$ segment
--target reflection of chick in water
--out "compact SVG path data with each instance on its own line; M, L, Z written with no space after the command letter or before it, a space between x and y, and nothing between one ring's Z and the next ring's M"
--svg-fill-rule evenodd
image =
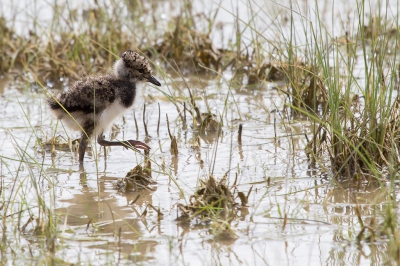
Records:
M124 227L127 219L139 218L150 204L152 204L152 195L153 191L142 189L135 192L124 192L118 193L115 183L116 179L110 177L102 176L98 182L89 180L96 180L96 178L87 178L87 173L83 171L80 175L80 183L82 187L76 193L72 192L73 197L66 200L60 200L68 203L68 207L59 209L60 213L74 214L67 217L67 223L70 225L85 225L90 221L91 224L101 223L102 224L115 223L111 228ZM134 230L140 230L135 226ZM121 201L124 196L126 200ZM97 187L93 182L98 183ZM130 227L128 231L133 230Z
M57 209L57 213L65 213L65 216L59 216L60 221L65 221L67 226L79 226L74 228L74 238L80 239L88 238L89 242L93 238L93 244L87 243L84 248L97 250L102 249L107 252L116 252L120 253L120 257L136 261L145 261L154 258L148 255L155 252L155 248L159 241L141 239L141 236L149 233L153 228L147 228L147 219L157 220L157 214L142 216L148 205L152 203L152 192L145 190L138 192L128 192L117 195L117 191L114 185L116 178L101 177L99 182L90 180L96 180L94 176L88 176L88 181L85 176L81 181L83 185L80 189L80 194L76 191L72 193L73 197L66 200L61 200L60 203L65 203L69 207ZM103 244L99 245L99 240L92 237L101 236ZM86 182L92 182L88 186ZM92 183L98 183L98 187Z

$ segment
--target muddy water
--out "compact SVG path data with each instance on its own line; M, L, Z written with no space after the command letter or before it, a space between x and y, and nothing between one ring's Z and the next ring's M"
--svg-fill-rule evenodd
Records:
M106 158L99 148L86 158L83 168L78 165L76 153L58 150L54 156L34 144L39 140L46 141L54 135L73 139L79 137L77 133L66 131L51 118L44 102L44 94L29 87L23 89L9 79L0 98L0 131L3 187L2 196L4 201L12 200L7 215L27 208L31 211L21 213L21 224L25 224L30 214L38 218L38 195L42 196L48 209L53 211L57 224L56 257L69 262L82 262L95 264L140 262L144 264L179 265L194 265L237 264L299 265L340 264L344 260L357 264L368 264L373 260L380 262L387 260L385 243L357 246L354 242L355 235L360 231L353 201L357 197L362 214L367 218L378 212L384 212L385 196L380 188L371 184L359 184L358 188L332 186L329 181L329 172L324 174L323 169L310 166L304 152L306 141L304 134L310 134L310 123L300 120L288 122L285 118L285 96L268 83L255 88L229 88L227 84L212 77L202 77L200 84L197 76L186 79L202 111L208 107L213 113L222 115L224 124L220 137L216 133L205 136L190 127L192 119L188 116L188 129L184 130L176 108L159 89L146 85L140 91L134 108L116 123L119 127L118 139L136 139L135 114L139 128L138 140L144 140L143 115L143 104L147 103L145 117L151 137L148 143L151 147L152 175L155 182L154 191L118 192L114 183L134 167L143 162L143 156L130 150L111 148ZM199 185L199 181L212 173L219 180L227 171L231 185L237 176L238 190L246 192L253 186L248 205L240 210L239 217L230 223L238 238L224 239L216 238L209 223L199 220L184 225L175 221L179 214L177 203L185 204ZM160 89L182 101L188 101L188 93L178 76L164 82ZM40 239L36 239L33 232L34 222L27 224L24 234L14 248L40 247ZM179 157L174 159L169 152L170 144L165 114L169 117L171 133L178 138ZM237 143L238 123L244 124L242 146ZM144 213L149 203L161 209L162 217L150 208ZM158 102L161 110L160 129L157 135ZM199 135L201 147L198 151L192 147ZM172 86L180 86L182 91L172 90ZM227 102L227 112L222 113ZM95 153L99 157L96 164ZM285 215L289 218L284 224ZM131 204L139 196L139 200ZM21 251L30 260L27 254Z
M69 151L57 151L55 156L38 144L55 136L65 140L78 138L79 134L67 131L48 114L42 89L30 84L23 84L13 81L13 77L1 77L0 82L0 149L2 186L1 195L6 225L2 222L2 228L12 252L4 256L8 264L31 261L40 262L46 256L38 250L46 250L43 237L34 233L35 221L28 223L29 217L39 218L45 216L38 207L42 199L57 223L56 238L56 257L67 262L99 265L138 262L144 264L177 265L255 265L327 265L350 264L359 265L382 264L390 260L386 242L357 245L354 240L361 229L356 214L355 198L365 220L384 214L387 196L378 185L363 183L355 185L330 183L329 165L311 166L305 154L306 134L311 137L310 121L298 119L288 121L284 104L286 100L285 95L275 88L275 84L263 84L253 87L230 87L231 73L224 73L224 79L208 76L187 76L187 81L202 112L210 111L222 117L223 127L220 136L214 132L204 135L191 127L191 118L188 113L188 128L184 129L176 108L161 91L148 85L142 88L134 107L117 124L119 128L118 139L145 139L143 123L143 106L146 102L145 118L151 137L148 143L151 147L152 177L157 182L153 191L119 192L115 186L116 181L144 160L142 155L120 148L111 148L105 159L103 150L96 146L82 168L78 165L76 153ZM199 220L183 225L175 220L180 214L176 204L186 203L199 186L199 179L204 179L212 173L218 180L228 173L230 185L237 178L238 189L246 193L252 187L248 205L240 210L238 218L232 221L231 225L237 237L230 239L216 238L209 223ZM171 73L172 79L160 79L163 85L160 89L167 94L175 97L181 110L183 101L189 102L185 83ZM223 22L224 40L217 34L212 38L222 47L226 46L234 32L232 13L219 11L218 20ZM287 18L280 14L285 8L260 1L266 11L283 24ZM172 157L165 114L169 117L171 133L178 138L179 158ZM238 9L233 5L223 5L231 12L239 12L241 17L251 16L246 8ZM242 146L237 143L238 124L244 124ZM331 14L326 21L338 37L343 34L338 25L330 25ZM157 135L158 103L161 110L160 129ZM339 14L346 5L336 4L334 14ZM158 215L148 204L160 208L162 216ZM201 144L200 150L193 148L198 136ZM137 137L134 116L138 120L139 132ZM268 20L260 22L268 29L271 25ZM307 1L299 1L301 9L307 6ZM36 12L47 10L41 5ZM205 3L196 2L201 9ZM242 35L251 39L249 32ZM344 14L355 11L351 8Z

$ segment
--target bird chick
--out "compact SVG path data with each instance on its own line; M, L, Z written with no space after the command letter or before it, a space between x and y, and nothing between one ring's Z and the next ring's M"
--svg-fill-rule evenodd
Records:
M123 114L133 105L136 94L136 84L142 82L149 82L157 86L161 86L161 84L152 74L153 71L147 59L136 52L129 50L122 54L121 58L114 63L113 73L99 76L87 76L75 82L67 91L48 99L48 104L52 112L56 118L64 122L70 129L82 132L79 148L79 162L83 162L88 140L91 136L97 136L97 143L103 146L117 146L132 147L147 150L151 148L146 144L137 140L115 141L108 141L104 139L103 133L110 129L115 119Z

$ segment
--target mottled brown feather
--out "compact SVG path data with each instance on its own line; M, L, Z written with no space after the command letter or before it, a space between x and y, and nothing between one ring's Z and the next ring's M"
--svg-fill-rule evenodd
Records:
M150 149L149 146L139 141L130 140L122 142L113 142L104 140L102 134L110 128L115 118L123 114L133 104L136 93L136 83L148 81L158 86L162 85L152 75L152 69L146 58L133 51L129 50L122 54L121 58L114 64L113 73L105 75L85 77L77 81L70 87L68 91L48 99L48 105L56 117L61 120L70 128L74 130L83 130L79 151L79 159L82 163L84 156L87 143L86 138L92 136L95 131L98 136L98 144L105 146L120 146L131 145L137 148L144 149Z
M89 76L75 82L71 88L66 92L61 93L57 98L61 105L70 113L80 111L85 114L92 113L100 113L107 109L117 98L127 109L132 105L135 97L136 89L135 83L133 83L128 80L122 80L112 75L107 75L103 76ZM52 98L49 98L49 104L51 109L54 110L63 108Z

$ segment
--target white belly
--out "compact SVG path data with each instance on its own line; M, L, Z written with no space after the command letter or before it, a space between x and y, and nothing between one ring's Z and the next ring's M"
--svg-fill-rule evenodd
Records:
M117 101L113 103L105 110L99 115L97 117L97 126L95 127L95 131L94 131L96 135L109 131L113 124L116 118L120 117L123 114L128 110L122 104Z
M113 103L99 115L96 115L96 120L97 122L93 132L93 136L99 135L99 134L103 133L103 134L109 131L115 120L115 119L123 114L128 110L121 104L117 101ZM75 112L71 113L73 119L61 109L53 110L52 109L52 113L59 119L64 122L66 126L72 130L77 131L82 131L81 125L82 127L84 124L85 120L93 118L93 114L84 114L81 112Z

